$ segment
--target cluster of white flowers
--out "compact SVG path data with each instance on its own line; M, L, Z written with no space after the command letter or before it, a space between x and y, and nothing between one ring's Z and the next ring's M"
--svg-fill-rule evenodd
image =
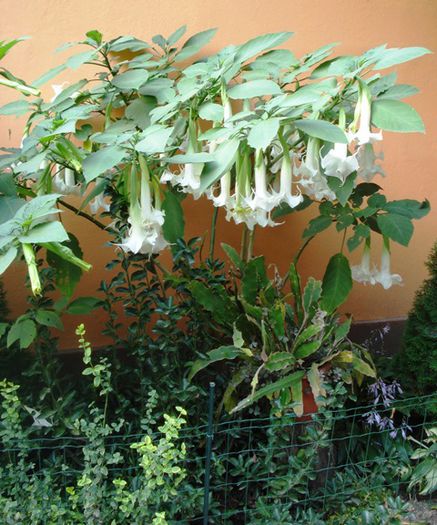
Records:
M372 268L371 265L370 243L366 242L363 253L362 259L360 264L352 267L352 276L354 280L363 284L369 284L373 285L377 284L381 284L385 290L394 285L402 285L402 277L398 274L392 274L390 268L390 253L388 240L384 239L381 257L381 262L379 270L374 264Z

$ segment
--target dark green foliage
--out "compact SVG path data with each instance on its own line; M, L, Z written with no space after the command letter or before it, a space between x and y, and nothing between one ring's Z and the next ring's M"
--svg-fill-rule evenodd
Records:
M411 311L407 321L402 350L395 360L395 373L403 386L413 393L422 394L430 394L435 393L437 384L437 242L433 248L426 264L429 270L430 276L418 291Z

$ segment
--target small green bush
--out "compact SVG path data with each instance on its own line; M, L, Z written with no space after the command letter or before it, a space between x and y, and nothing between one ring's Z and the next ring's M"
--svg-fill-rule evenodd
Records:
M413 307L407 321L403 346L395 361L395 372L404 387L415 394L434 394L437 381L437 242L433 248L426 264L430 272L430 276L417 292Z

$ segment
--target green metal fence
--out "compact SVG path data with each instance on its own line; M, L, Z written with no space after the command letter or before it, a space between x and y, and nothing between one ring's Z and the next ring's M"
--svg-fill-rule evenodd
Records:
M340 500L346 504L370 488L375 491L405 494L408 481L405 475L411 463L408 454L409 441L402 436L403 431L419 441L423 441L425 429L437 423L437 395L409 398L397 401L390 407L378 406L378 413L384 424L369 426L367 422L374 405L335 409L326 408L304 418L297 418L292 414L268 417L238 418L223 417L217 422L213 418L215 411L214 390L211 386L208 404L208 420L206 425L183 429L179 439L188 445L188 457L183 463L190 479L189 491L198 493L198 509L188 518L182 516L171 523L236 524L262 523L260 516L276 515L295 516L310 509L325 515L335 512ZM34 464L33 473L42 476L50 468L52 482L65 488L73 484L82 470L83 460L82 450L87 441L77 437L47 437L27 441L28 460ZM120 453L124 463L108 466L107 482L119 476L134 476L140 472L130 445L141 440L143 435L134 434L108 437L104 439L105 450ZM3 447L0 451L0 464L18 462L22 449L18 446ZM186 496L181 489L177 497L182 499ZM390 419L394 426L384 426Z

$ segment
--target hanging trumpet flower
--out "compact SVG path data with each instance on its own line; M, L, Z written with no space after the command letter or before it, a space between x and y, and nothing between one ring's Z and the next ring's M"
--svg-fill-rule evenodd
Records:
M383 140L382 131L376 132L371 132L371 94L367 85L360 81L359 86L359 96L357 105L355 111L355 116L351 131L352 131L353 138L360 146L366 144ZM359 122L359 127L357 131L355 131L358 120Z
M322 158L321 165L326 175L327 176L336 177L344 182L349 175L358 170L359 166L357 158L357 153L349 156L348 143L335 143L333 148ZM345 112L341 108L339 116L339 127L344 130L345 126ZM349 138L354 138L350 136Z
M295 170L296 175L299 177L299 185L304 189L306 194L313 197L317 200L321 200L325 198L329 200L336 200L336 195L328 186L326 178L321 171L320 166L320 142L317 138L310 137L308 140L306 156L300 164Z
M377 283L376 277L377 271L375 267L371 269L371 261L370 240L370 236L365 242L361 263L357 265L351 267L352 277L357 282L364 284L369 284L373 285Z
M402 285L402 277L398 274L392 274L390 270L390 252L389 239L384 236L383 239L383 246L381 256L381 264L380 269L375 278L378 283L382 285L384 289L388 289L394 285Z
M279 191L274 195L275 199L275 206L285 203L291 208L298 206L303 200L303 196L299 191L295 194L293 194L293 167L288 146L281 134L280 138L283 154L281 164L279 182Z
M80 194L80 185L77 184L75 178L75 172L71 169L60 165L56 165L56 172L54 177L52 181L52 188L54 191L63 195L69 195L73 194L78 195Z
M128 234L119 245L125 251L134 253L149 254L160 253L167 245L162 232L162 226L164 222L164 212L160 208L159 187L150 180L150 176L145 158L141 156L139 157L140 171L140 184L138 189L136 166L135 162L132 167L131 178L129 215L128 221L130 225Z

